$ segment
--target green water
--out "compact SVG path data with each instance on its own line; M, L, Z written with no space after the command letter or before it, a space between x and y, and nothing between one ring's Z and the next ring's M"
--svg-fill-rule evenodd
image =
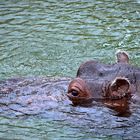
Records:
M97 59L106 63L112 63L115 61L114 54L116 50L121 49L127 51L130 55L131 63L140 66L140 8L140 0L76 0L4 0L0 0L0 79L6 79L12 77L16 77L43 76L74 77L79 66L84 61L92 59ZM137 127L133 127L134 131L130 129L130 133L120 130L119 126L109 135L105 134L113 130L108 126L104 134L104 126L100 127L102 132L98 132L100 128L98 125L98 120L93 120L86 124L94 123L90 126L83 126L81 121L79 126L74 123L69 126L69 122L65 121L62 123L54 119L50 120L42 118L22 119L15 119L0 117L0 138L17 139L30 139L37 140L35 139L57 140L61 139L89 140L93 139L98 140L105 139L103 140L126 139L120 134L130 134L130 139L132 134L137 134L139 129L138 123L130 122ZM120 121L120 123L127 122L127 118ZM103 114L99 112L99 116Z
M117 1L101 0L73 0L69 1L65 0L54 0L48 1L38 0L1 0L0 3L0 77L1 79L9 77L20 76L31 76L33 75L38 76L42 75L49 76L75 76L76 71L80 64L80 63L90 59L98 59L104 62L109 63L114 62L114 52L120 48L129 52L132 58L132 62L138 64L140 59L139 55L140 47L140 1L130 0Z

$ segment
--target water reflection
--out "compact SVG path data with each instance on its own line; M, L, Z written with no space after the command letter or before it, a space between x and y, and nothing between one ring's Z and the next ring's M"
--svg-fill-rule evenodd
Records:
M116 114L115 115L122 117L129 117L131 114L130 107L129 109L130 104L130 100L128 98L124 98L119 100L114 100L104 101L104 104L108 107L115 111Z

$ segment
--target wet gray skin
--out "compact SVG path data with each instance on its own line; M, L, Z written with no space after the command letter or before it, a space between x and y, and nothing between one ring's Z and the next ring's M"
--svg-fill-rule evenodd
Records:
M13 79L9 79L5 81L1 81L0 84L0 101L1 111L1 115L11 115L15 116L34 115L38 115L44 112L45 112L46 109L50 109L54 108L60 104L64 102L69 102L65 94L66 92L67 86L69 82L70 78L63 78L59 79L51 78L17 78Z

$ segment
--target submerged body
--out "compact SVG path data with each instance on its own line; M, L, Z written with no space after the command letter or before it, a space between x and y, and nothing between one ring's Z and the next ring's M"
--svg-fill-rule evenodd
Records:
M64 106L70 102L67 98L66 93L67 87L71 79L69 78L41 78L38 77L34 78L17 78L0 81L0 116L14 116L18 117L23 116L37 115L46 114L47 111L53 109L59 108L61 103L63 107Z

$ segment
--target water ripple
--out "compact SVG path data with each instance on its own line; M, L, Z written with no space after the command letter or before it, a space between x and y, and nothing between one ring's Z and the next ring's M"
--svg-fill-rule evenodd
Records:
M65 0L59 1L55 0L43 1L44 0L24 1L15 0L9 1L1 0L0 5L0 79L16 76L26 76L26 77L34 75L41 76L75 76L77 70L81 62L91 59L97 59L106 63L111 63L115 62L114 52L118 49L123 49L130 52L131 62L139 66L140 57L139 56L140 46L139 48L140 40L140 4L139 0L110 1L96 0L73 0L69 1ZM39 119L12 120L1 116L1 122L0 124L3 129L0 132L0 136L9 137L15 138L32 139L44 139L49 137L51 139L58 137L63 140L69 135L69 139L109 139L139 139L139 122L139 114L134 112L139 112L138 107L133 107L131 111L135 113L129 118L120 118L113 116L111 111L105 108L98 106L94 108L75 108L71 106L63 107L59 108L59 113L57 109L53 110L48 107L50 110ZM21 128L25 126L33 126L30 128ZM15 115L23 115L21 111ZM14 116L14 110L9 113ZM11 104L11 109L16 107ZM54 108L57 108L57 104L54 104ZM54 113L58 113L57 117ZM4 107L2 109L6 111Z

